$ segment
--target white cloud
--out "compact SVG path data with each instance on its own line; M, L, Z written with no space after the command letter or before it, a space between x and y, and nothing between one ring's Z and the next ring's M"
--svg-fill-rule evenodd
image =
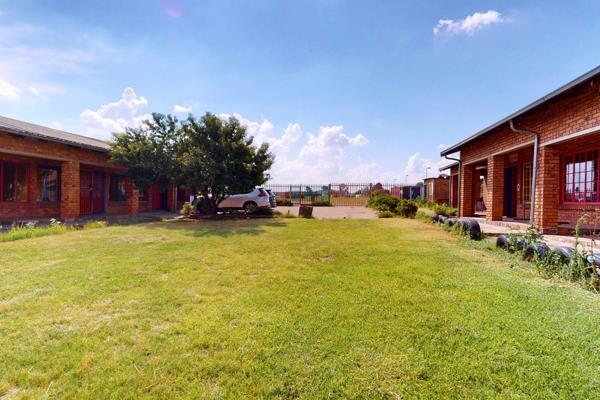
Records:
M264 142L271 144L276 138L271 137L270 135L274 128L274 126L268 119L263 119L261 122L253 121L243 117L241 114L237 113L231 114L226 113L222 113L217 115L221 120L226 120L233 116L234 117L239 120L242 125L246 127L247 134L255 138L255 143L260 144Z
M289 154L289 146L285 147L285 152L276 153L276 160L271 172L274 181L281 182L297 182L301 181L311 183L328 182L344 180L363 180L367 176L362 172L354 171L353 167L360 161L350 152L366 145L368 141L364 135L359 133L353 136L345 134L343 126L322 126L316 134L306 132L306 142L295 155ZM294 138L292 142L297 141L301 136L300 126L296 124L290 124L281 138Z
M490 10L484 13L477 12L462 19L457 21L450 19L443 19L439 20L437 25L433 29L433 34L436 35L446 34L450 35L463 34L471 35L478 30L490 25L502 23L508 21L498 11Z
M110 41L101 36L76 32L68 32L47 27L41 24L28 24L16 22L14 17L0 13L0 73L1 79L20 90L19 100L47 100L51 94L64 94L73 76L89 73L97 66L98 62L107 63L115 59L116 52L109 45ZM15 101L14 88L10 97ZM2 89L6 93L6 86Z
M178 114L191 113L192 111L192 107L188 107L176 104L173 108L173 113L180 113Z
M119 100L102 105L96 110L85 109L80 115L80 121L90 135L103 139L109 138L111 132L121 132L127 127L131 127L138 126L143 121L150 118L150 114L138 115L138 111L148 105L148 101L143 97L136 94L133 88L127 86L124 90Z
M0 100L3 100L11 102L18 102L20 99L22 90L18 87L12 84L5 80L0 79Z

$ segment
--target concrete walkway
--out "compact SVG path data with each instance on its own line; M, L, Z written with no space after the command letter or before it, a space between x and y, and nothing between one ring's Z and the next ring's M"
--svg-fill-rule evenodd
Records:
M486 235L496 237L502 234L517 233L523 233L527 230L528 224L520 222L496 221L488 221L484 218L472 218L478 221L481 229ZM575 239L573 236L555 235L543 235L544 240L552 249L559 246L574 247L575 245ZM595 243L593 238L585 237L580 239L580 243L583 247L584 250L592 251L596 253L600 251L600 242Z
M332 207L313 207L313 217L320 219L377 219L377 213L373 210L365 207L349 206L336 206ZM282 206L276 208L276 210L285 214L289 211L292 214L298 216L299 206L289 207L280 207Z

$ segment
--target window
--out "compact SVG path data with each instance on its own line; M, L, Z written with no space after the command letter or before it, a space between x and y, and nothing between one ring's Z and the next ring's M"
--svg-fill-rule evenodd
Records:
M148 201L148 188L146 187L142 188L139 188L139 201Z
M112 202L121 202L125 201L126 192L125 185L125 177L118 175L110 175L110 181L109 200Z
M563 193L562 198L564 203L596 203L600 202L600 194L598 188L598 181L599 177L598 170L598 150L593 150L574 154L564 158L563 167Z
M17 163L2 163L0 166L0 182L1 180L0 191L1 195L0 200L7 202L24 202L28 201L28 169L26 165Z
M531 199L532 179L533 167L531 163L523 165L523 186L522 184L523 202L526 203L530 203Z
M58 203L60 198L59 191L59 171L55 168L37 168L37 181L39 190L38 195L38 202L43 203Z

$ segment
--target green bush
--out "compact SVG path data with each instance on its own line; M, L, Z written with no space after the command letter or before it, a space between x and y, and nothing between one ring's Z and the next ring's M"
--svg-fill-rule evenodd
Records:
M456 216L457 212L456 208L449 207L448 205L444 204L434 204L430 207L435 214L442 215L448 217Z
M409 200L401 200L397 206L396 209L396 214L406 218L415 218L416 214L417 214L418 208L417 204L413 201Z
M192 214L194 210L194 206L190 203L189 202L185 202L182 207L180 211L180 214L186 217L188 217Z
M400 204L401 200L395 197L388 194L382 194L376 195L371 197L368 201L367 206L380 212L387 211L394 213L396 213L398 205Z
M418 198L414 200L418 207L425 208L433 209L433 208L436 204L432 202L419 197L420 198Z
M323 200L317 200L313 201L312 205L318 207L328 207L332 206L330 202L327 200L321 199Z
M55 219L50 221L50 225L46 226L38 227L36 222L29 222L23 225L15 227L4 233L0 234L0 242L5 242L51 235L67 232L69 228Z
M395 214L393 212L389 211L380 211L378 214L378 218L391 218L395 217Z
M93 220L95 221L89 221L84 224L84 229L94 229L103 228L108 226L108 223L105 221Z

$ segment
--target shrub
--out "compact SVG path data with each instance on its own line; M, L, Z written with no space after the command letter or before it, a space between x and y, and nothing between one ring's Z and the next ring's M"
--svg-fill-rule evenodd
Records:
M418 210L418 206L417 205L414 201L408 200L401 200L397 206L396 211L397 214L403 217L408 218L413 218L415 217Z
M397 208L401 200L395 197L388 194L383 194L377 195L371 197L368 201L367 206L381 212L384 211L388 211L394 213L396 213Z
M329 200L325 200L323 199L321 200L317 200L313 201L312 205L318 207L328 207L332 206Z
M425 212L421 210L418 210L415 216L416 218L427 222L431 222L431 216Z
M276 203L277 201L277 206L291 206L293 205L290 199L283 199L277 198Z
M108 226L108 223L105 221L101 221L95 220L93 221L88 221L88 222L84 224L84 229L92 229L103 228Z
M188 217L193 213L194 209L194 208L191 203L187 202L185 202L182 207L180 211L180 214L186 217Z
M395 214L393 212L389 211L385 210L387 211L381 211L378 213L378 217L381 218L391 218L395 217Z
M448 205L444 204L434 204L431 208L434 213L440 215L447 217L449 217L456 216L457 212L456 208L449 207Z
M68 231L68 227L54 219L54 223L50 225L42 227L38 227L36 222L29 222L23 225L14 227L10 230L4 233L0 234L0 242L5 242L18 240L39 237L67 232Z
M425 199L418 197L420 198L418 198L414 200L417 205L422 208L424 208L433 209L433 208L436 204L432 202Z

